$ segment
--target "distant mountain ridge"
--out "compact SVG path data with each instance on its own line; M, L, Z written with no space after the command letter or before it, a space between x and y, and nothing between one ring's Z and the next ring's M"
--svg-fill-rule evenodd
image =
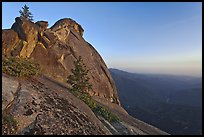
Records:
M152 124L157 127L171 134L200 134L202 130L202 83L202 78L198 78L189 76L180 76L148 74L143 74L131 73L116 69L109 69L110 72L115 82L118 92L121 104L126 110L129 114L148 123Z

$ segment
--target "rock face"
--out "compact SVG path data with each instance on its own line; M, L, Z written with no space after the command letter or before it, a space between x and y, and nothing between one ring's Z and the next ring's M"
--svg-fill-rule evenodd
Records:
M54 81L47 77L43 76L35 78L25 79L15 79L6 75L3 75L2 79L2 83L3 87L2 90L3 95L2 102L3 105L2 110L6 115L12 115L12 119L10 117L10 121L13 119L17 122L17 128L14 134L21 135L113 135L149 135L160 134L165 135L166 133L149 125L135 119L131 117L125 113L118 114L122 121L120 122L109 122L99 115L95 115L92 111L84 102L77 98L71 93L67 87L58 82ZM7 131L8 127L3 123L2 133L7 135ZM118 106L117 104L111 103L113 104Z
M33 23L29 21L24 18L20 17L22 18L17 18L15 19L16 21L12 26L11 28L16 32L17 32L18 35L21 40L23 40L20 46L22 46L22 48L19 54L21 56L25 58L26 57L28 57L29 58L35 47L38 41L38 34L39 30L40 30L38 26Z
M61 19L54 24L51 28L53 31L62 30L60 29L67 28L73 30L74 30L79 33L80 36L83 36L83 32L84 32L83 28L80 26L82 25L80 25L75 21L69 18L63 18L65 19Z
M29 21L21 17L16 17L15 21L10 30L3 30L2 33L2 51L8 56L20 56L25 58L27 57L39 63L41 67L44 74L57 80L65 83L67 76L71 74L71 70L74 66L73 65L74 60L81 56L88 69L90 70L88 75L90 78L90 82L93 86L93 90L89 92L90 95L108 99L112 103L120 104L115 85L106 65L101 57L91 44L85 41L82 36L84 31L82 27L77 23L73 20L69 18L65 18L58 21L50 28L47 28L49 22L43 21L39 21L35 23Z
M105 63L99 54L92 45L85 41L82 36L84 31L82 27L72 19L67 18L59 20L50 28L47 28L49 23L45 21L41 21L34 23L20 17L17 17L11 29L5 30L2 31L2 47L3 55L8 56L16 56L30 59L40 64L43 75L35 78L23 79L12 78L3 74L2 82L3 88L2 94L3 114L5 115L2 121L9 121L9 123L4 122L2 130L4 135L5 134L11 133L8 127L9 126L13 127L10 129L16 129L16 134L31 135L64 135L62 134L71 135L79 134L86 135L111 135L109 134L131 135L162 134L166 134L166 133L145 123L133 118L121 107L114 82ZM101 105L117 115L123 121L109 122L102 117L96 114L83 102L70 93L68 86L66 83L67 76L69 76L73 67L73 63L80 55L89 71L90 82L92 85L93 90L88 93Z
M33 79L22 81L17 80L7 77L3 76L2 82L3 88L3 97L4 97L2 101L3 105L2 110L10 113L18 123L18 127L16 133L24 135L64 135L62 134L72 135L76 134L91 135L91 134L98 135L111 134L96 117L89 107L70 93L65 89L61 88L46 80L42 78L37 80ZM14 86L10 87L12 83Z
M48 22L46 21L37 21L35 24L39 26L41 29L46 30L48 26Z
M19 55L19 54L22 49L22 44L23 40L20 40L17 33L13 30L9 29L11 30L3 30L2 33L2 53L6 56L15 56Z
M14 95L17 91L18 90L19 82L12 79L10 79L6 77L2 77L2 81L4 84L2 86L2 110L7 109L5 108L9 107L10 103L14 100L15 95Z

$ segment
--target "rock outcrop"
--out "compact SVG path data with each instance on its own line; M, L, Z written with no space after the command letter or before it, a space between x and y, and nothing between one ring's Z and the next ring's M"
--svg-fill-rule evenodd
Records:
M67 76L71 74L71 70L73 67L73 63L80 55L89 70L90 83L93 85L93 90L88 93L92 96L97 96L102 98L106 98L113 103L120 104L115 85L106 65L101 57L91 44L85 41L82 36L84 31L82 27L78 23L73 20L69 18L65 18L58 21L50 28L48 28L48 21L39 21L35 23L29 21L21 17L16 17L15 21L10 30L2 30L2 45L3 43L2 49L6 56L19 56L25 58L29 58L35 61L40 64L43 73L48 76L58 80L65 83Z
M27 57L29 58L35 47L38 41L38 33L40 29L39 28L39 27L32 22L29 21L24 18L20 17L22 18L17 17L15 20L16 21L12 26L11 28L16 32L17 32L17 33L19 37L22 42L20 46L22 47L21 52L20 50L19 56L21 56L25 58Z
M118 113L116 112L122 121L120 122L107 122L104 118L94 114L90 108L82 101L74 96L69 90L66 86L51 79L47 77L43 76L35 78L25 79L15 79L7 75L3 75L2 80L2 91L3 95L2 102L3 105L2 110L6 115L10 115L14 118L9 117L9 121L13 120L17 121L16 129L15 134L22 135L113 135L143 135L166 134L166 133L158 129L147 124L137 120L131 117L125 113ZM3 123L2 133L7 134L8 127ZM114 105L118 105L113 103Z
M83 28L73 20L69 18L62 19L58 21L50 28L48 28L48 21L39 21L35 23L29 21L21 17L17 17L11 29L3 30L2 33L2 51L4 56L14 56L28 58L33 61L39 63L42 71L42 75L34 78L24 79L13 78L3 74L2 83L3 86L2 91L2 102L3 106L2 109L4 116L1 121L7 121L2 128L3 134L7 134L14 133L13 130L17 130L15 134L31 135L72 135L76 134L91 135L131 135L162 134L166 134L166 133L141 121L134 119L121 107L116 88L113 80L104 61L94 47L83 39ZM67 76L71 75L71 70L74 66L73 63L80 55L89 71L88 77L89 75L93 90L88 92L97 103L115 113L122 121L113 122L109 122L99 115L94 113L84 102L80 100L71 93L67 84ZM12 131L8 130L8 124L13 124L12 128L10 128Z
M10 29L6 29L8 30L3 30L2 33L2 54L6 56L18 56L20 52L22 49L23 40L20 40L17 33L14 30Z
M18 127L16 133L24 135L61 135L65 134L70 135L78 134L89 135L93 134L96 135L102 135L111 134L96 117L89 107L70 93L65 89L42 78L40 79L20 80L14 79L3 75L2 81L3 89L3 97L4 97L2 101L3 105L2 110L10 113L18 123Z

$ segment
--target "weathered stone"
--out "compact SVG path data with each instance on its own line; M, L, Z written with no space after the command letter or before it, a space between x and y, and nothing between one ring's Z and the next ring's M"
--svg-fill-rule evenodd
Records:
M24 57L30 57L30 55L35 47L38 40L38 34L40 30L38 26L32 22L29 21L22 17L18 17L14 20L16 21L12 26L11 28L18 33L19 38L27 42L23 47L21 51L21 56Z
M21 41L18 37L18 35L15 31L11 30L2 30L2 54L6 56L14 56L19 55L20 51L22 47L20 45Z
M73 62L80 56L81 56L85 64L90 71L88 75L90 78L90 82L93 86L93 90L88 93L93 96L97 95L101 97L106 98L113 103L120 104L114 82L111 76L105 63L97 51L88 43L83 39L82 34L83 30L81 26L73 20L65 18L58 21L49 29L42 31L38 25L44 23L44 27L47 24L43 22L39 22L35 24L29 21L22 18L17 17L15 22L12 27L13 30L17 32L19 37L21 41L19 45L17 44L20 50L19 56L31 58L40 64L43 73L61 82L66 82L67 78L71 73L71 69L74 67ZM7 47L4 44L3 47ZM9 51L6 52L9 54Z
M32 22L29 21L22 17L16 17L15 20L16 22L12 25L11 29L12 29L18 33L19 38L24 40L28 42L31 41L37 41L37 35L39 31L40 30L38 26Z
M20 52L20 57L27 58L25 57L30 57L30 55L33 51L33 50L36 45L29 45L31 44L25 41L22 41L21 45L22 43L22 50Z
M65 89L54 83L45 79L36 79L31 81L27 80L22 82L18 91L15 96L14 94L17 89L18 85L18 81L3 76L3 100L4 98L2 110L8 103L12 101L12 106L10 107L9 112L15 119L18 123L17 134L21 134L26 135L26 134L33 135L49 135L53 134L58 135L67 134L65 135L75 134L92 135L90 134L98 135L102 135L111 134L96 117L89 107L80 100L74 96ZM39 92L43 90L45 92ZM44 84L39 84L42 82ZM13 86L10 85L13 84Z
M55 32L56 35L60 41L66 42L67 39L69 35L70 31L68 28L64 28L66 29L60 29L56 31Z
M66 86L54 80L47 77L41 77L30 79L20 80L19 85L18 86L18 81L8 77L3 76L3 89L2 87L4 100L7 97L9 104L9 109L6 110L6 112L11 114L17 122L17 134L28 135L73 135L77 134L84 135L108 135L115 134L113 135L121 134L119 135L132 134L132 135L139 134L145 135L146 134L167 134L160 130L147 124L133 118L126 113L121 112L116 114L122 116L121 118L122 122L109 122L100 116L96 116L91 110L84 102L77 98L68 90ZM121 107L116 104L113 104L117 107ZM114 112L114 109L109 109ZM3 101L3 107L5 104ZM13 86L12 88L11 83ZM108 103L107 101L104 102Z
M39 40L44 46L45 44L46 49L50 44L51 42L50 41L47 37L43 36L39 38Z
M19 85L18 81L16 81L10 78L8 78L4 76L2 78L2 112L7 106L8 108L8 106L14 99L15 95L14 95L17 91Z
M46 21L38 21L34 23L37 25L43 30L47 29L48 25L48 22Z
M61 19L54 24L51 28L52 31L56 31L63 28L67 28L71 30L72 29L73 29L80 34L81 38L83 35L84 29L80 26L82 25L80 25L75 21L71 19L67 18L63 18L65 19Z
M9 110L18 122L18 134L39 135L54 134L58 135L67 134L81 134L85 135L94 134L110 134L110 124L115 127L114 134L116 130L122 130L116 133L129 134L166 134L159 130L131 118L124 109L120 106L120 102L117 93L116 87L105 63L98 52L94 48L94 47L83 39L83 28L77 23L70 19L63 19L58 21L49 29L43 30L39 27L39 23L35 24L23 18L18 17L13 25L11 30L2 30L3 35L2 46L3 53L7 55L27 57L40 64L40 66L44 75L43 77L24 80L21 80L21 87L17 86L19 81L11 81L3 77L3 85L2 110L9 106ZM105 127L98 119L87 105L70 93L66 82L67 78L71 73L71 69L74 67L73 63L80 55L89 71L88 75L93 88L89 93L93 98L117 114L128 125L134 125L135 129L131 127L129 128L124 124L114 125L110 123L105 122ZM11 34L11 42L9 40ZM134 132L130 132L131 128ZM18 91L15 96L14 93Z
M44 33L45 38L46 37L53 43L57 41L57 37L54 33L54 32L50 30L46 30Z

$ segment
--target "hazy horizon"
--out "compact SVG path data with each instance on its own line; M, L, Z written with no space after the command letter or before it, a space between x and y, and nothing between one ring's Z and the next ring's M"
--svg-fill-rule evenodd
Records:
M2 28L7 29L11 27L15 20L15 17L19 16L19 10L26 4L30 7L30 11L33 13L34 21L45 20L49 22L49 28L57 21L62 18L71 18L75 20L83 27L85 31L83 36L85 40L93 45L102 57L109 68L117 68L125 71L142 73L165 74L185 75L196 76L202 76L202 2L129 2L102 2L84 2L53 2L2 2Z
M133 69L133 70L126 68L118 68L108 67L108 69L114 69L127 72L130 73L140 74L149 75L164 75L179 76L184 76L196 78L202 78L202 74L193 74L179 73L162 72L158 73L160 72L152 72L141 70L142 71L138 70Z

